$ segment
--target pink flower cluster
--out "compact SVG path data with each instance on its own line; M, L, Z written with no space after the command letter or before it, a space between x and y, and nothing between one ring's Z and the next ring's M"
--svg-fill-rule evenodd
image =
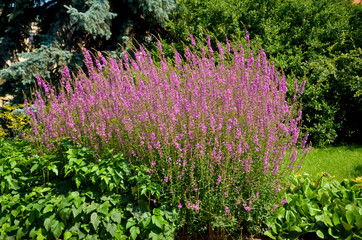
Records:
M67 67L64 68L60 89L57 91L38 76L38 85L44 89L45 95L37 92L33 103L37 112L27 109L33 120L31 140L51 150L57 147L56 143L67 136L76 144L81 144L91 148L101 156L108 148L122 152L134 162L149 165L151 175L157 176L173 193L175 204L183 202L185 206L198 210L202 207L206 193L219 194L220 198L231 202L230 196L237 202L241 199L249 199L244 190L262 184L270 185L272 179L277 179L301 165L299 159L309 150L306 146L306 138L300 140L300 124L302 113L300 106L297 101L287 101L287 84L285 78L279 75L274 66L269 63L263 50L256 54L240 45L231 46L227 39L226 46L218 42L218 52L212 49L211 39L207 38L207 45L199 51L192 38L193 49L186 49L183 57L175 51L174 61L166 60L160 43L160 59L157 63L152 59L151 54L141 47L132 58L126 54L119 60L111 58L105 59L100 52L94 62L88 51L84 49L85 62L89 74L80 72L72 79ZM187 206L187 202L198 200L200 204ZM304 82L296 92L296 96L303 91ZM251 211L251 202L243 207L248 211ZM229 205L225 212L229 214ZM297 146L299 140L301 145Z

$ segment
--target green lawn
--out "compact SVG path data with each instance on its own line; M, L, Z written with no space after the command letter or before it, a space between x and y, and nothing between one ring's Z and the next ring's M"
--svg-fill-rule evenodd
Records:
M331 147L321 148L313 148L305 159L303 163L302 173L307 173L313 176L318 176L324 173L328 173L330 177L331 176L335 177L336 180L350 179L362 176L362 145L348 145L346 146Z

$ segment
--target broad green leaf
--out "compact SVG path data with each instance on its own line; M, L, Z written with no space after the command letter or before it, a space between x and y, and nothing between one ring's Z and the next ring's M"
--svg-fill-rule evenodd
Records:
M282 221L284 220L286 212L285 208L281 207L279 208L275 211L275 215L277 215L277 218Z
M76 184L78 190L81 184L81 178L78 176L74 176L76 177L73 177L76 183Z
M111 235L113 237L115 236L117 229L117 225L113 223L108 223L106 226L107 233L108 231Z
M66 208L62 209L60 212L59 210L59 215L61 219L64 223L66 223L70 215L71 210L69 209L71 208Z
M353 227L347 223L343 221L341 221L342 224L345 230L349 231L352 230Z
M64 229L64 224L62 222L56 221L52 226L52 230L51 228L54 237L57 239L60 237Z
M99 239L99 235L95 234L91 235L87 235L85 239L86 240L98 240Z
M43 235L43 233L46 234L44 233L42 228L39 228L37 232L36 231L37 238L36 236L36 240L42 240L46 239L46 236Z
M152 223L154 224L161 229L162 229L162 228L165 223L165 221L162 216L158 215L153 215L152 218Z
M326 236L325 235L321 230L317 230L316 233L319 238L324 239L325 239Z
M355 221L356 218L355 213L356 215L357 211L351 211L349 209L346 213L346 216L345 214L348 224L353 225Z
M156 215L163 215L162 210L161 210L158 208L154 208L153 210L153 214Z
M122 218L122 214L120 212L113 210L111 213L111 219L115 222L119 224L120 223Z
M72 233L68 231L67 230L64 234L64 240L67 240L72 237Z
M48 212L52 212L54 207L53 205L47 204L48 205L44 208L43 212L44 214Z
M279 234L282 227L281 226L281 225L275 222L271 225L272 232L273 231L277 236Z
M72 206L72 212L75 219L82 211L82 208L78 208L74 206Z
M126 229L128 229L133 226L137 224L136 223L135 219L131 218L130 217L127 221L126 225Z
M362 230L362 215L356 215L355 225L359 231Z
M16 218L20 212L20 210L18 207L17 209L13 209L11 212L11 216L12 215Z
M95 231L97 231L98 226L100 222L98 215L96 212L93 212L91 215L90 220L91 224L92 224Z
M288 223L295 224L296 217L295 216L293 212L289 210L287 210L286 213L286 220Z
M321 210L312 206L309 204L308 203L309 212L311 216L315 216L316 215L320 212L321 212Z
M326 226L331 227L333 226L333 224L330 217L325 213L322 214L324 215L319 215L315 216L316 220L319 221L323 222Z
M298 226L295 225L291 227L291 230L296 232L301 233L302 231L302 229Z
M334 212L332 216L332 221L335 226L336 226L341 223L340 222L339 216L337 212Z
M333 229L335 228L328 228L328 234L334 238L337 239L340 237L337 231L337 234L336 231Z
M359 209L356 205L352 204L349 204L345 206L345 209L353 212L357 212Z
M67 200L69 202L73 199L79 196L79 192L78 191L74 191L72 192L68 195Z
M131 238L134 240L135 240L140 233L140 231L139 227L135 226L134 226L130 228Z
M47 188L40 188L40 191L38 192L42 193L47 192L53 190L49 187L45 187Z
M268 227L271 226L272 222L273 224L274 218L275 217L271 216L266 218L266 222L265 222Z
M79 208L85 201L85 197L82 197L78 196L74 198L73 202L76 208Z
M29 237L33 239L34 239L37 231L36 232L36 227L34 226L29 233Z
M49 169L50 170L58 176L58 169L56 165L51 165L48 167Z
M331 219L325 212L323 216L324 216L324 223L328 226L333 226L333 224Z
M141 217L142 218L141 222L142 220L142 226L145 228L148 226L151 221L151 214L149 212L145 212Z
M107 201L105 202L99 206L98 210L97 210L98 212L103 214L106 215L107 215L109 211L109 207L110 205L109 201Z
M49 230L53 224L54 224L56 220L53 218L55 218L55 214L52 215L43 221L45 222L43 223L46 230L46 231L50 231Z
M31 167L30 171L31 173L39 168L39 164L35 164Z
M24 230L23 232L23 227L19 228L16 235L16 239L22 239L23 235L24 237L26 233L25 232Z
M264 232L264 235L272 239L276 239L276 237L272 234L271 230L268 230Z
M115 239L120 240L126 239L124 240L128 239L128 236L124 235L124 232L120 229L118 229L115 235Z
M98 208L98 203L92 203L91 205L87 206L86 211L87 215L88 214L92 212Z
M328 191L320 190L321 192L321 196L319 200L319 203L323 206L327 205L327 203L328 205L330 201L330 197Z

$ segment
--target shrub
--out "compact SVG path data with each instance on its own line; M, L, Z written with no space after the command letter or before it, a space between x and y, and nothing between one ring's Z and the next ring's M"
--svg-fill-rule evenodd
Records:
M79 144L91 148L99 157L109 149L124 153L135 164L145 164L150 170L151 175L159 179L170 196L172 205L180 208L189 227L198 222L204 226L208 223L212 223L212 227L224 228L231 225L237 232L243 224L248 225L251 231L260 230L265 214L273 207L277 193L283 185L284 178L291 172L300 168L300 160L309 149L305 146L306 138L302 139L299 126L302 113L296 97L303 91L303 86L296 85L296 91L293 99L288 101L286 97L287 89L285 78L276 72L274 66L269 64L266 55L262 50L255 55L249 48L245 52L242 46L231 46L227 39L225 46L218 42L218 53L212 49L210 37L207 45L200 48L185 49L185 59L176 51L174 60L166 59L162 52L162 45L159 45L160 52L159 61L153 61L149 53L142 48L134 53L135 59L130 58L126 53L118 62L111 58L107 61L100 53L94 64L88 51L84 49L88 75L81 72L72 79L66 67L62 79L62 87L58 92L38 76L38 85L44 89L44 96L38 91L33 102L37 112L27 109L32 118L32 133L29 138L42 152L54 151L63 137L69 137L74 144ZM246 220L254 223L245 224Z
M275 62L275 66L282 69L286 75L288 84L292 87L295 77L299 81L307 77L306 92L303 96L304 127L307 128L314 146L319 145L326 145L343 141L362 142L362 132L361 125L356 123L362 114L359 93L362 89L361 80L361 56L362 32L360 27L362 23L361 13L362 5L352 5L351 0L271 0L267 1L253 0L210 0L206 1L184 0L178 0L179 10L167 25L169 34L165 36L165 41L181 50L182 44L190 45L190 41L185 36L190 33L201 39L208 33L214 35L220 40L226 35L238 38L243 36L245 26L253 37L252 44L257 47L261 44L270 58Z
M150 175L145 167L131 166L124 160L123 155L109 153L100 159L96 160L93 152L86 148L79 146L73 146L66 142L62 142L63 149L40 157L33 153L25 142L16 142L0 139L0 176L1 184L0 207L0 239L60 239L137 239L172 239L176 229L176 222L178 218L176 209L170 209L161 196L160 185L151 181Z
M14 106L6 105L4 107L0 108L0 137L18 137L21 132L25 130L28 125L28 121L30 120L29 116L27 116L22 108L24 107L22 104Z
M274 239L297 239L302 235L308 233L313 233L322 239L362 239L362 185L353 181L345 180L341 182L326 179L327 174L325 174L317 180L312 180L307 177L295 177L290 187L287 192L284 204L274 212L273 216L269 217L266 222L271 229L264 233Z

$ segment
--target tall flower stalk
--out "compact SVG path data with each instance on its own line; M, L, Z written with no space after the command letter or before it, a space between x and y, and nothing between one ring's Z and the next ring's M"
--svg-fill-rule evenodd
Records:
M28 110L32 117L32 134L30 138L33 142L45 147L48 151L54 149L62 138L68 137L76 144L81 144L91 148L101 156L108 148L124 153L135 164L146 164L149 168L150 173L164 183L166 192L170 194L172 203L186 213L200 214L209 221L214 221L218 215L227 218L239 218L258 211L258 207L265 205L274 206L272 201L281 187L281 182L285 176L301 167L301 160L309 149L306 145L306 138L301 139L300 124L302 112L296 97L303 92L303 86L296 86L293 99L287 100L287 84L285 80L268 61L264 50L254 54L248 47L245 52L242 45L231 46L227 39L226 44L217 43L218 51L212 50L210 38L207 45L197 49L194 38L192 49L186 48L183 57L177 51L172 61L165 58L159 43L160 56L158 61L153 60L150 53L141 47L132 58L125 53L122 59L104 58L101 53L94 62L88 51L84 48L85 62L89 73L80 72L72 78L66 66L61 81L61 88L57 91L38 76L38 85L44 89L44 94L37 92L33 102L38 112Z

